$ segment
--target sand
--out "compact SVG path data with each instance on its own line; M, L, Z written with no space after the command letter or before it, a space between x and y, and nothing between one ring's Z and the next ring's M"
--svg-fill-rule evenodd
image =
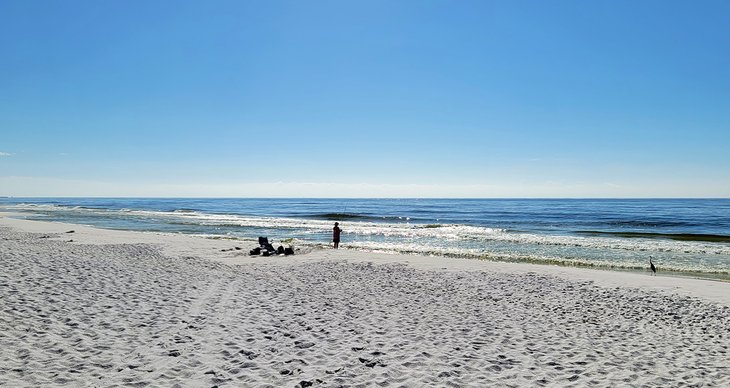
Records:
M255 243L166 234L111 231L75 225L17 220L5 217L0 222L0 386L100 386L222 387L453 386L730 386L730 283L572 268L358 252L344 249L315 251L286 257L252 258L245 253Z

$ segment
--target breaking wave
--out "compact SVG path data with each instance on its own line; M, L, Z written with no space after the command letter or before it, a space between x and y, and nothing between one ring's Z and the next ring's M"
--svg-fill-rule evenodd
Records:
M344 247L363 250L439 256L446 258L466 258L490 260L531 262L546 264L588 266L601 268L634 270L645 268L650 255L667 271L713 274L727 274L730 269L730 236L720 234L684 233L660 233L641 231L607 231L593 230L537 232L515 228L498 228L445 221L427 217L415 219L402 215L378 216L348 212L311 212L307 215L275 216L262 216L197 210L192 207L167 205L169 210L135 208L131 206L112 208L50 204L22 203L2 206L6 209L27 214L29 218L36 218L121 229L165 231L237 238L249 238L266 235L282 238L295 238L298 245L323 246L328 243L334 221L339 221L343 230ZM458 210L458 216L462 217L463 210Z

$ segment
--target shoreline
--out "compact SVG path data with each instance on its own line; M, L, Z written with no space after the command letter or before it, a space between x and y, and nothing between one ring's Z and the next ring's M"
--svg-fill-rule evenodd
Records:
M372 262L376 264L406 264L420 270L455 271L487 271L523 273L533 272L576 280L592 281L607 287L632 287L696 297L730 306L730 282L719 278L683 276L673 274L665 275L661 272L654 277L647 271L643 272L596 267L570 266L520 262L496 261L475 259L373 252L350 249L314 249L304 254L282 257L248 256L248 250L259 245L255 240L235 239L216 239L200 236L162 232L146 232L106 229L76 224L8 218L11 213L0 213L0 227L9 227L32 233L62 233L74 229L75 243L92 244L138 243L154 244L160 247L165 254L173 256L193 256L232 265L260 263L274 264L308 262L324 260L346 260L350 262ZM234 250L234 246L240 246L242 250Z
M730 355L730 283L539 265L382 254L330 249L282 257L249 257L247 248L221 251L242 243L173 234L113 231L77 225L0 218L0 296L3 301L0 320L0 386L227 386L231 387L464 386L723 386L730 384L727 360Z
M351 221L345 223L344 247L366 251L412 255L454 257L495 261L520 262L575 267L643 271L648 270L650 255L665 275L669 272L682 276L729 280L730 244L716 242L672 239L675 233L688 236L730 235L722 222L730 210L728 201L702 203L690 200L665 203L648 200L629 204L620 200L541 201L513 200L502 203L486 200L473 201L449 200L371 200L215 199L194 200L190 199L57 198L9 201L1 210L24 213L26 219L86 224L102 228L237 237L250 240L262 235L278 238L296 238L295 245L316 248L326 247L330 238L333 218L348 216ZM624 236L623 232L648 233L637 239ZM600 235L583 235L582 231L601 231Z

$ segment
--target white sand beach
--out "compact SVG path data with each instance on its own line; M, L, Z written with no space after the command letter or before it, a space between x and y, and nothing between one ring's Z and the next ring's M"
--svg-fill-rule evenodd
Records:
M75 225L11 219L0 215L0 386L19 387L54 386L83 387L287 387L558 386L656 386L730 386L730 284L726 282L573 268L431 257L379 254L347 250L318 250L285 257L249 257L248 252L256 243L167 234L114 231Z

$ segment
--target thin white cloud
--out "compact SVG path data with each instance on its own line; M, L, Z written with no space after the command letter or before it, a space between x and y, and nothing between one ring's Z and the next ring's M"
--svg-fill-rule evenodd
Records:
M0 151L0 157L8 157L13 155L11 153L3 152Z

